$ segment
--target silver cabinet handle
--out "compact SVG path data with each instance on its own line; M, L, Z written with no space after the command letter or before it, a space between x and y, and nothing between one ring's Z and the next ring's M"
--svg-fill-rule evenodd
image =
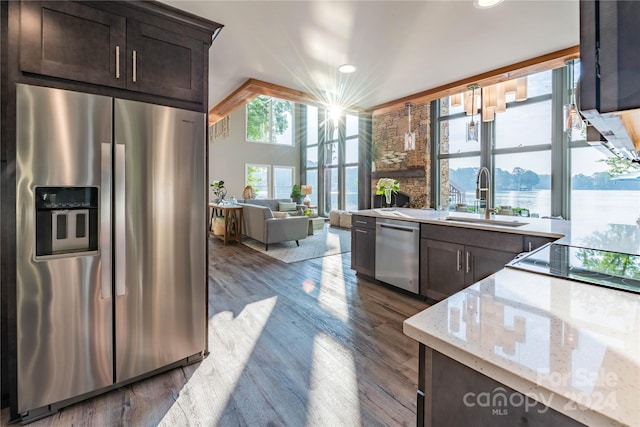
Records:
M367 221L357 220L354 222L362 224L366 224L368 223Z
M528 243L528 251L531 252L532 250L532 243L530 240Z
M457 250L457 271L460 271L461 269L461 250Z
M100 242L101 272L101 299L112 298L112 260L111 215L111 179L112 175L111 156L111 143L101 143L101 177L100 200L100 234L99 238Z
M121 144L115 144L115 177L114 181L115 187L115 243L116 248L115 269L115 276L116 296L122 296L126 294L126 250L127 246L126 241L126 222L125 204L126 200L125 171L125 145Z
M466 253L466 267L465 272L468 274L470 271L470 253L468 250Z
M115 52L116 72L115 77L116 75L116 79L119 79L120 77L120 61L119 57L120 55L120 51L119 46L116 46Z
M417 231L417 229L415 228L406 227L389 225L384 224L380 224L381 229L382 228L386 228L395 230L402 231L410 232Z
M133 66L132 64L133 70L133 82L136 82L137 80L137 54L136 50L133 50L132 58L133 62Z
M356 228L354 230L359 233L368 234L368 231L366 230L364 230Z

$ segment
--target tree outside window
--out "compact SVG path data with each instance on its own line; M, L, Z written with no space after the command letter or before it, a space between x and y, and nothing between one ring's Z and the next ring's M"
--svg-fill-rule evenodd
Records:
M246 133L247 141L268 143L284 145L293 145L293 102L265 96L258 96L246 105L246 114L247 120Z
M255 165L246 165L246 185L250 185L254 190L256 194L256 198L269 198L269 166Z

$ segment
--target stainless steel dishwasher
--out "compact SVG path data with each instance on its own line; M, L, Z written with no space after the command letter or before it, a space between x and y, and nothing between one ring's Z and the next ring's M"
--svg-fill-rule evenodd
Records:
M378 218L376 222L376 241L375 274L376 279L417 294L419 293L419 223L382 218Z

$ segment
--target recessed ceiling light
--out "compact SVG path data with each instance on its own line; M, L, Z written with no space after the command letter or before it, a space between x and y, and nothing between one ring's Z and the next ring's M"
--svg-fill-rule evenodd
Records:
M338 70L342 73L346 73L344 74L352 73L356 71L356 67L354 65L348 64L344 64L340 66L339 65Z
M494 7L503 2L503 0L474 0L473 4L476 8L483 9Z

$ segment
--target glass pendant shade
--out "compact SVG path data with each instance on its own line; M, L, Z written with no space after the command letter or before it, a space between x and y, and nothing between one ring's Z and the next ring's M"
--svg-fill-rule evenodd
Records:
M413 132L408 132L406 133L405 134L405 143L404 147L405 151L408 151L415 150L415 133Z
M478 142L479 140L478 136L479 128L478 122L474 120L474 115L477 111L479 102L476 102L475 90L480 88L476 85L468 87L472 91L471 95L466 98L470 98L471 102L470 108L471 112L471 119L469 123L467 123L466 130L466 138L467 142Z
M575 104L565 104L563 107L564 131L569 131L573 129L581 129L582 125L582 121L579 113Z
M575 80L574 75L575 61L571 61L568 65L570 66L570 78L569 87L571 102L570 104L565 104L563 107L564 131L579 130L582 128L582 120L579 112L576 106L575 97Z
M468 123L467 124L467 141L470 142L478 142L478 125L479 127L478 121L473 121L473 120Z
M411 131L411 110L412 104L407 102L406 106L408 110L408 130L405 134L404 139L404 147L405 151L410 151L415 150L415 133Z

